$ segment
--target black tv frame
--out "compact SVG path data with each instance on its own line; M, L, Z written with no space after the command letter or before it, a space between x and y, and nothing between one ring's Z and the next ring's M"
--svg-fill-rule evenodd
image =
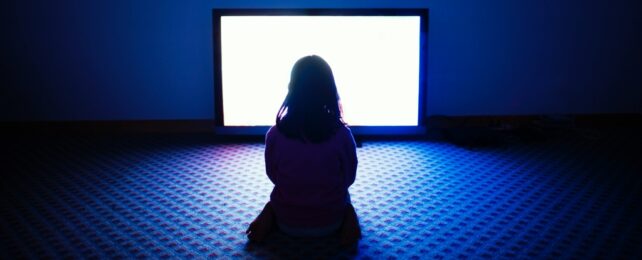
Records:
M429 9L425 8L401 9L347 9L341 8L331 9L327 8L319 9L315 8L301 9L216 9L212 10L213 21L213 52L214 86L215 130L216 134L233 135L262 135L266 133L270 126L224 126L224 119L222 85L221 34L220 22L221 16L283 16L287 15L294 16L409 16L420 16L420 48L419 81L418 126L349 126L355 135L377 136L382 135L420 135L426 133L425 107L427 83L428 55L428 21Z

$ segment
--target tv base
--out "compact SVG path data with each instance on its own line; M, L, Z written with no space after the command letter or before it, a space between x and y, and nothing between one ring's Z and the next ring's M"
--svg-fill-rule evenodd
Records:
M426 127L420 126L349 126L354 136L403 136L424 135L426 132ZM256 135L264 135L269 130L270 126L226 126L222 127L215 127L215 133L218 135L245 135L249 136Z

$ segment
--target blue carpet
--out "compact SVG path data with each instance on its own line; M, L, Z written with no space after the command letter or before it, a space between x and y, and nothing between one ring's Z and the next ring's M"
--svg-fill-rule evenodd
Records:
M268 199L271 185L264 173L263 144L219 142L207 137L168 136L126 137L75 137L3 140L2 207L0 222L0 254L1 258L286 258L399 258L403 259L506 258L542 259L642 258L642 232L640 200L642 193L642 142L634 132L605 132L598 136L565 135L534 143L509 141L501 145L471 149L437 141L369 141L358 149L359 165L357 180L350 190L363 230L363 238L355 248L341 249L334 237L311 239L294 239L277 232L272 234L264 244L248 243L243 232Z

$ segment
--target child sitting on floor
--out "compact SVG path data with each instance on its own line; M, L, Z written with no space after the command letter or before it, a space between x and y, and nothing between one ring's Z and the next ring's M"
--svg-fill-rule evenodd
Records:
M250 225L246 232L251 241L261 242L275 226L287 235L304 237L329 235L339 231L341 245L352 245L360 239L361 233L356 213L351 203L348 189L355 181L357 166L356 146L351 131L343 122L338 93L330 66L320 56L307 56L298 60L293 67L287 95L276 116L276 125L270 128L266 135L265 160L267 176L274 185L269 201L259 215Z

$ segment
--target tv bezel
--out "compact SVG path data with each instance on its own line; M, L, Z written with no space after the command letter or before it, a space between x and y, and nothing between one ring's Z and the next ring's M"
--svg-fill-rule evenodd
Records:
M214 94L215 130L216 134L235 135L263 135L272 126L224 126L224 119L222 73L221 32L221 16L420 16L420 48L419 53L420 57L419 70L418 120L417 126L349 126L355 135L420 135L426 132L425 119L425 95L427 87L428 18L428 8L398 9L348 9L340 8L332 9L326 8L320 9L314 8L298 9L220 9L214 8L212 12L213 18L213 46Z

